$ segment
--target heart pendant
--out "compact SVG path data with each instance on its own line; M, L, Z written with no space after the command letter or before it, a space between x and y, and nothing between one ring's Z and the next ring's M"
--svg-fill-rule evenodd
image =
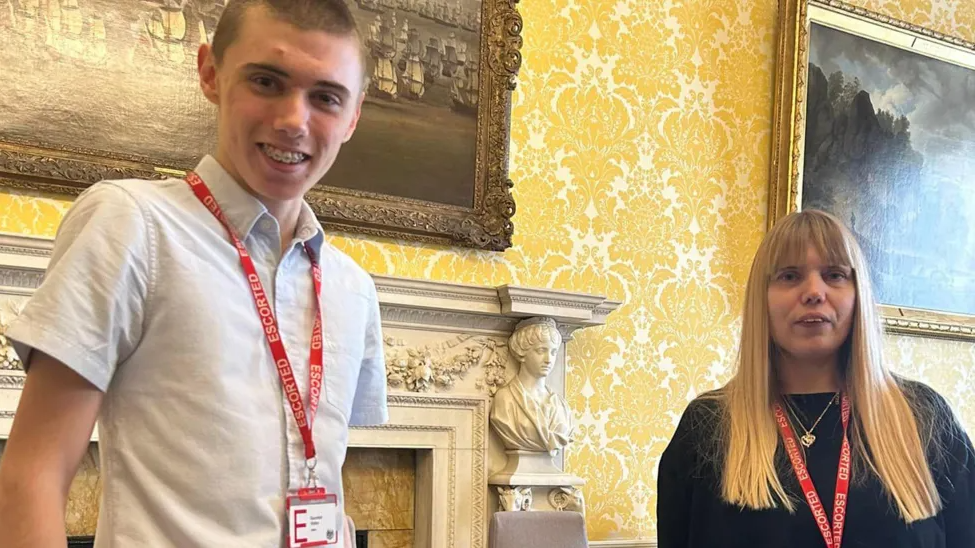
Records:
M807 448L811 447L816 440L816 436L810 433L808 433L800 437L800 443Z

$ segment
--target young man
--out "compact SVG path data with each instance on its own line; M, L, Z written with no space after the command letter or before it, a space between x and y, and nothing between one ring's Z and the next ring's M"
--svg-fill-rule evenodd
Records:
M356 24L342 0L235 0L226 8L211 46L201 46L198 61L201 89L219 112L216 157L206 156L188 179L103 181L81 195L61 224L46 279L7 334L30 370L0 469L0 547L44 548L65 546L64 511L67 492L98 418L103 492L96 541L98 547L278 547L310 536L312 514L320 513L338 546L343 546L341 474L350 426L387 421L385 378L378 301L371 277L324 241L322 228L302 196L329 170L342 144L353 135L363 98L364 70Z

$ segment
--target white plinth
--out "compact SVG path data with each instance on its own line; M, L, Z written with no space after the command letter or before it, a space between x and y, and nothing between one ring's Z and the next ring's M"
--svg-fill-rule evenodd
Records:
M580 486L585 484L584 480L576 476L564 472L556 467L553 461L553 456L549 453L514 450L506 450L507 459L506 466L499 472L490 477L488 483L493 485L545 487L572 486Z

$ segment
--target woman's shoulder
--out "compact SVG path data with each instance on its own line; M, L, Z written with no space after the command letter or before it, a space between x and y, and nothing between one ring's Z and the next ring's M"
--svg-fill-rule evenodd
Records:
M952 460L959 459L966 460L971 450L971 443L964 427L946 398L930 386L920 381L898 378L899 383L911 407L918 422L919 432L926 447L930 462L936 469L954 466Z
M726 397L725 399L726 390L723 388L702 393L689 402L683 413L682 418L694 422L702 422L711 423L716 420L721 418L724 412Z
M899 377L895 377L898 383L912 409L919 418L931 420L938 422L958 422L948 400L929 385L921 381Z
M716 475L717 457L720 452L721 445L724 402L723 391L717 390L700 394L689 402L683 411L676 429L662 457L661 464L662 469L671 471L680 470L692 476L709 477Z
M683 411L674 436L676 440L689 442L693 445L700 445L700 441L711 440L720 434L720 429L724 414L725 403L723 388L701 394L691 400Z
M492 399L492 411L496 409L514 402L514 398L512 382L510 381L496 391Z

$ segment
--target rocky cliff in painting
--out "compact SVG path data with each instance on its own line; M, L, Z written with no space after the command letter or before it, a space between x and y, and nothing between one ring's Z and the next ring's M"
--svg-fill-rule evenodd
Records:
M911 147L909 123L905 117L897 117L885 111L876 112L868 93L861 89L858 80L846 81L841 72L834 73L828 79L816 65L811 64L808 83L803 206L826 209L849 221L853 230L861 235L876 235L891 228L882 218L883 209L875 206L886 203L900 203L913 193L909 190L916 187L921 177L924 158ZM881 244L867 241L862 243L869 246Z
M958 257L960 250L966 249L966 230L957 221L966 218L965 201L956 182L945 179L935 165L925 165L926 157L912 146L910 121L904 116L878 109L857 78L850 78L837 71L827 77L819 67L810 62L807 97L802 199L802 209L817 208L834 213L849 226L864 249L881 302L924 308L953 310L943 302L960 287L972 287L972 264Z

